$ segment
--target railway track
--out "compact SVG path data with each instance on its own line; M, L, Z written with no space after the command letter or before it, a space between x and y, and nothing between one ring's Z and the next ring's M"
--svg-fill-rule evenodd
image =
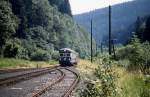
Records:
M69 97L69 94L70 96L72 92L75 88L79 82L80 78L78 74L75 72L69 69L65 69L73 73L76 77L71 85L64 94L63 97Z
M0 74L10 73L23 71L32 70L37 69L35 68L23 68L19 69L0 69Z
M31 96L34 97L69 97L74 89L78 83L79 82L79 78L78 74L74 71L68 68L60 68L59 71L60 69L61 73L62 71L64 76L60 79L59 80L59 81L53 83L49 86L47 86L40 91L36 93L33 95Z
M0 97L69 97L76 86L79 80L79 76L78 75L74 70L75 69L69 68L71 67L67 68L58 67L51 70L46 69L40 74L35 72L35 75L34 73L30 74L27 74L28 78L33 77L32 79L26 80L20 82L16 82L16 84L13 84L8 86L0 87ZM21 78L19 77L17 77L18 80L18 78L23 80L22 77L25 76L23 77L27 76L22 75ZM12 82L14 81L12 79L16 79L15 77L11 79ZM9 80L8 83L10 82Z
M12 84L13 82L13 84L19 81L20 81L32 78L38 76L39 76L48 72L53 69L57 67L56 65L56 67L48 68L34 69L36 68L28 69L13 69L9 71L10 70L3 71L3 74L1 71L0 78L0 86Z

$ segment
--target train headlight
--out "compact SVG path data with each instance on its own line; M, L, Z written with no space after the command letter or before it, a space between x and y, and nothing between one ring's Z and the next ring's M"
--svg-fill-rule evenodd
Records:
M69 58L69 62L71 59L72 58Z
M66 60L66 58L63 59Z

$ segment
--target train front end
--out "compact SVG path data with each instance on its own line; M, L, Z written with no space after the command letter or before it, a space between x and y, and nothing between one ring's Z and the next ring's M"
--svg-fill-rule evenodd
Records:
M74 51L70 49L66 48L63 48L59 50L59 55L60 53L59 60L59 64L62 66L74 66L72 65L77 64L77 53Z

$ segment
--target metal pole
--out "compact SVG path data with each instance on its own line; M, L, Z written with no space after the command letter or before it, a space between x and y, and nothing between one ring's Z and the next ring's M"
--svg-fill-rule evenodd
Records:
M93 31L92 26L93 26L92 22L93 20L91 18L91 64L93 61L93 49L92 45L93 41L92 43L92 38L93 34L92 36Z
M109 6L109 55L113 54L112 53L112 49L111 36L111 6Z

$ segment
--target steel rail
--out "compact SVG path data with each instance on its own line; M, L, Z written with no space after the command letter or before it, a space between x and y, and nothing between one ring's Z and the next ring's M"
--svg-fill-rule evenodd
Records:
M42 70L30 72L30 73L21 74L16 76L8 77L9 78L0 79L0 86L5 85L6 85L17 82L22 80L29 79L34 77L39 76L53 70L54 69L58 67L59 66L55 66L51 68L43 68Z
M31 70L37 69L35 68L21 68L19 69L0 69L0 74L10 73L22 71Z
M64 79L65 75L65 73L59 69L55 69L57 70L62 73L60 74L62 75L58 78L59 79L55 81L51 84L47 86L45 86L42 90L37 92L32 95L32 97L37 97L44 93L45 92L54 85L60 82Z
M34 94L30 97L37 97L41 95L53 86L59 83L64 80L66 75L64 71L60 69L63 69L64 69L70 72L71 72L76 76L74 80L70 86L68 90L67 88L64 94L63 95L63 96L60 97L68 97L72 92L74 90L78 83L80 78L78 74L75 72L67 68L59 68L59 69L55 69L61 72L61 76L58 78L59 79L55 81L51 84L47 86L46 86L41 90L35 93L32 93Z
M69 97L70 96L72 92L75 88L79 82L80 78L80 76L75 72L67 68L63 68L73 73L76 77L72 84L69 88L64 94L62 97Z

